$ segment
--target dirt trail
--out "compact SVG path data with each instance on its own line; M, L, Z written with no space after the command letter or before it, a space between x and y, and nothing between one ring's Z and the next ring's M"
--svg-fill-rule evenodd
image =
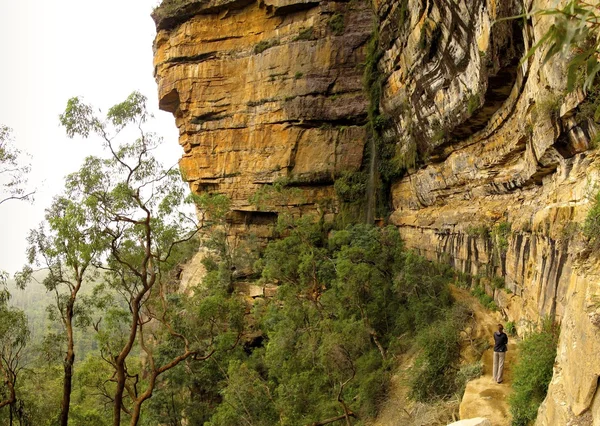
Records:
M463 399L460 403L456 400L446 401L434 404L422 404L413 402L408 399L408 391L406 369L413 364L416 354L404 354L398 363L402 366L393 377L388 398L382 407L377 419L369 423L369 426L444 426L457 420L481 417L489 419L493 426L509 426L511 421L508 403L508 396L511 390L511 372L515 362L517 350L515 339L509 338L509 349L505 358L504 381L501 385L492 380L493 346L486 350L481 357L484 373L480 378L470 381L467 385ZM500 313L487 310L466 290L452 286L451 291L456 301L468 305L474 313L474 327L467 330L472 340L483 338L491 344L493 343L493 332L497 330L497 323L504 323ZM466 339L462 352L468 363L477 361Z
M470 381L467 385L459 410L460 419L466 419L478 417L483 417L489 419L493 426L510 426L511 418L508 403L508 397L511 391L512 369L516 361L517 353L517 346L515 338L509 338L508 352L506 354L503 383L498 385L492 378L493 362L493 346L483 353L482 358L484 373L480 378ZM493 334L497 329L497 323L505 323L499 313L486 310L475 297L471 296L466 290L452 287L452 293L457 301L465 303L470 306L474 313L476 325L473 335L486 337L492 344Z

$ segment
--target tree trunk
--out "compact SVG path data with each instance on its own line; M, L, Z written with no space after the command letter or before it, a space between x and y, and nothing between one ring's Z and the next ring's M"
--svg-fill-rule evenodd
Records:
M63 394L61 406L60 422L61 426L68 426L68 422L70 406L70 402L72 389L72 382L73 368L75 356L74 349L74 341L72 320L73 316L73 300L71 300L67 307L65 315L65 324L67 335L67 352L64 361L64 371Z
M125 387L126 376L125 374L124 357L122 360L118 357L115 365L117 376L117 383L115 392L113 414L113 426L120 426L121 422L121 413L123 402L123 394Z
M138 294L132 303L132 320L128 340L120 353L115 359L115 367L117 378L116 389L115 391L113 413L113 426L120 426L121 422L121 412L123 408L123 395L125 388L127 378L126 371L125 362L128 356L131 351L137 335L139 321L140 319L140 302L148 290L149 286L145 286L145 290Z

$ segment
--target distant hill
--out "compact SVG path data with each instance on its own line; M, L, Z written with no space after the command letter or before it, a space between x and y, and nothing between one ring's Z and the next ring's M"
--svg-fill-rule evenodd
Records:
M36 345L41 344L45 335L50 331L58 333L62 332L62 325L57 322L50 321L48 317L48 306L55 306L55 293L48 291L42 283L44 278L48 275L48 269L41 269L33 273L33 278L24 289L18 288L14 279L7 280L7 286L11 296L9 304L22 310L26 313L31 334L31 344ZM77 359L84 359L88 352L97 350L97 344L95 340L95 332L91 327L88 329L76 329L75 334L75 338ZM84 295L92 293L94 284L83 287L80 294Z

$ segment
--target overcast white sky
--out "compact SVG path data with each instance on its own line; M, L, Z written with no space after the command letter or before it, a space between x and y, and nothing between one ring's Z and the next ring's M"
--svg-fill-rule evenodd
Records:
M174 164L182 153L177 141L177 132L172 115L158 111L156 89L153 77L152 46L155 30L150 13L159 0L106 0L100 1L70 0L0 0L0 123L12 127L17 147L32 154L30 183L38 188L35 204L31 205L17 202L7 202L0 206L0 269L13 273L22 267L25 261L26 238L28 231L39 223L53 196L61 191L64 176L78 169L84 157L98 151L99 140L70 140L59 126L58 115L63 112L68 99L79 95L86 101L104 110L121 101L135 89L145 94L156 117L154 129L165 137L164 164Z

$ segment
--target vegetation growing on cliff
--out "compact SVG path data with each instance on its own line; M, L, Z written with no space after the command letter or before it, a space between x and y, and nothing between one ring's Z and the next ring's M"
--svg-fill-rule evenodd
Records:
M270 40L262 40L255 45L253 50L255 54L259 54L272 47L276 46L280 43L278 39L274 39Z
M249 238L242 244L229 238L229 201L219 194L192 197L200 213L198 223L181 207L185 197L178 172L163 168L151 154L158 141L142 130L147 116L144 97L135 93L102 116L75 97L60 120L70 136L99 136L108 152L106 158L88 157L79 171L69 176L64 197L57 198L46 218L47 223L32 233L31 259L51 268L43 283L56 294L55 322L41 349L26 355L40 366L22 374L20 381L7 382L8 405L21 407L0 412L1 421L15 414L21 422L35 424L84 422L100 425L155 424L165 419L217 426L239 423L297 425L338 419L361 422L375 415L387 389L395 356L420 341L423 354L413 384L415 398L426 400L447 397L456 387L457 357L445 347L434 351L424 342L458 324L447 285L453 277L448 268L431 263L403 249L397 228L356 225L331 232L332 225L308 216L295 219L280 215L275 238L265 248ZM205 280L185 298L179 287L180 263L196 251L198 244L204 245ZM257 285L278 284L277 296L256 302L250 315L242 297L236 294L241 277ZM271 203L282 197L299 197L285 179L256 195L256 203ZM362 197L365 176L346 175L335 188L350 200ZM94 336L96 344L76 359L76 328ZM133 123L140 135L133 141L120 143L118 138ZM27 343L28 328L19 322L20 340L11 347ZM423 376L436 383L451 379L446 385L422 388ZM87 281L83 274L93 266L103 271L92 270L96 282ZM33 268L26 268L21 276L23 282L32 276ZM0 310L4 322L13 311ZM42 400L35 397L39 391L47 396ZM100 283L95 290L81 289Z
M218 359L218 372L209 388L214 390L215 403L223 396L215 411L189 406L196 423L205 421L214 426L241 423L302 425L334 418L364 420L374 415L387 388L394 354L409 348L415 336L423 334L422 342L438 330L453 328L446 320L453 317L450 307L452 303L447 286L451 277L449 270L404 251L397 230L391 227L381 229L365 225L357 225L327 235L325 225L306 216L297 221L282 216L277 228L280 238L270 242L256 267L261 272L264 282L279 282L277 297L256 304L253 315L262 333L243 351L232 352ZM426 345L427 349L416 377L426 375L438 383L441 374L446 378L453 374L457 359L454 352L447 356L441 348ZM419 389L416 397L428 399L452 393L453 380L443 388ZM415 379L414 388L422 387L422 381ZM401 342L396 336L404 336Z
M27 161L26 154L17 148L12 137L12 129L0 124L0 205L10 200L14 200L31 201L35 192L27 188L27 180L30 169L30 165Z
M343 34L345 27L344 19L344 15L339 13L335 13L328 21L328 26L333 33L334 35L338 35L338 36Z
M583 230L584 235L588 238L589 245L592 250L597 251L600 247L600 191L598 191L592 201L592 206L588 213L588 214L584 223Z
M143 407L159 385L163 374L188 359L203 360L210 357L221 340L227 339L236 328L226 302L207 297L198 302L198 307L188 305L174 294L177 266L197 248L198 224L182 209L185 193L179 173L174 169L163 169L152 153L160 141L143 129L148 116L143 95L135 92L123 102L110 109L105 118L98 116L92 107L75 98L70 101L61 121L70 136L79 135L85 137L95 134L101 138L107 151L107 157L88 157L79 171L67 177L65 197L58 197L46 216L47 224L32 232L30 253L32 261L39 261L50 270L43 283L57 297L53 313L60 325L47 341L48 349L45 353L64 353L63 397L59 424L68 425L72 403L73 376L81 372L75 370L74 327L96 332L97 350L92 355L106 362L98 374L109 372L102 380L100 395L89 408L105 419L111 418L107 408L112 406L112 425L121 425L121 416L127 416L131 426L141 422ZM41 424L58 416L58 405L36 414L29 395L20 395L20 402L27 407L20 410L20 421L39 415L44 417L31 422ZM84 296L80 294L83 286L91 284L87 277L93 266L102 270L102 286ZM133 124L140 136L128 142L118 139ZM28 266L20 276L23 283L31 276L32 268ZM90 307L100 307L101 316L92 316Z
M556 356L556 350L560 331L557 325L553 323L551 319L545 319L541 325L541 329L530 334L519 344L519 359L513 370L513 392L509 400L513 426L526 426L535 420L539 406L546 396L549 384L552 378L554 361Z
M152 16L159 29L165 20L177 18L176 17L179 12L180 14L182 9L186 7L201 2L198 0L162 0L158 6L153 9Z

